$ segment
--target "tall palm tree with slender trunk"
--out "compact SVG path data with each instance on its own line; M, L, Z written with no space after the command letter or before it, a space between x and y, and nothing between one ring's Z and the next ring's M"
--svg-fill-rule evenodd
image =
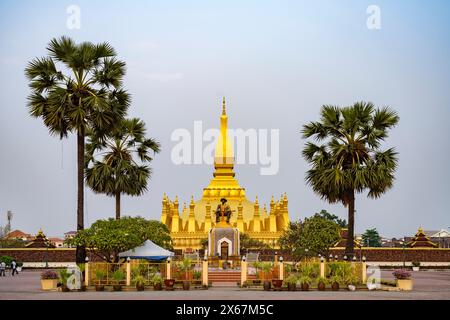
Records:
M113 129L126 114L130 99L128 94L122 87L122 80L125 73L125 63L116 59L116 53L112 46L107 43L94 44L89 42L84 42L77 44L70 38L64 36L58 39L53 38L47 46L48 56L33 59L28 65L25 70L31 90L28 100L29 112L31 116L42 119L44 124L52 135L58 135L61 139L67 137L69 133L75 133L77 137L77 230L84 230L84 169L85 135L88 130L95 130L104 134ZM76 259L79 264L85 261L85 247L77 247Z
M355 194L368 190L368 197L377 198L393 186L395 170L397 166L397 153L393 147L382 151L381 144L388 136L388 130L398 124L399 118L396 112L387 107L376 109L372 103L358 102L351 106L341 108L336 106L324 105L321 110L321 120L304 125L302 130L303 138L313 137L319 144L307 142L302 152L303 156L312 168L306 172L306 180L315 192L330 203L342 202L348 209L348 235L346 247L346 255L351 258L354 253L354 230Z
M154 139L145 137L146 131L144 122L136 118L123 120L119 128L109 135L105 136L99 136L95 131L91 131L88 135L88 143L86 146L86 181L88 186L96 193L103 193L109 196L114 196L116 203L116 219L120 219L121 213L121 194L136 196L142 195L147 189L148 181L151 176L151 168L147 165L152 161L151 152L156 153L160 153L160 144Z

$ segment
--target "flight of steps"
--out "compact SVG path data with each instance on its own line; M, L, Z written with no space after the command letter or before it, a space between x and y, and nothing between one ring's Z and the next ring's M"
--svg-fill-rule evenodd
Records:
M237 283L241 281L241 272L238 270L229 270L223 271L216 270L212 271L208 271L208 282L212 282L212 286L237 286ZM255 276L249 275L248 278L250 280L255 278Z

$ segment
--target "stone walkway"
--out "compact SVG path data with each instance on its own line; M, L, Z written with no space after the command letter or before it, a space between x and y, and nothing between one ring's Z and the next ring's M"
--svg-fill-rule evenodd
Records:
M64 293L60 292L43 292L40 287L40 271L25 271L13 277L8 273L6 277L0 277L0 300L18 300L22 299L41 300L65 300L69 299L102 300L215 300L223 299L228 300L305 300L386 300L409 299L441 299L450 300L450 271L427 271L413 272L414 286L414 291L410 292L370 291L361 291L351 292L342 290L338 292L328 291L323 292L315 291L303 292L299 291L293 292L267 292L260 290L250 290L233 287L223 288L219 287L206 290L177 291L169 292L165 291L123 292L97 292L93 291ZM386 279L392 278L390 271L383 271L382 277Z

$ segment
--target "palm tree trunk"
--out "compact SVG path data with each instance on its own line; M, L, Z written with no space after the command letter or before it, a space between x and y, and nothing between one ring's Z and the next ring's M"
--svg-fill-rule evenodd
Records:
M348 225L347 240L345 254L346 254L348 259L352 259L352 258L354 254L354 225L355 201L355 197L354 190L349 191L348 208Z
M77 134L77 231L84 230L84 158L85 140L85 136L84 129L81 129ZM84 263L86 255L85 246L77 246L76 251L76 263Z
M120 192L118 192L118 194L117 192L115 196L116 206L116 220L119 220L120 218L121 213L120 202Z

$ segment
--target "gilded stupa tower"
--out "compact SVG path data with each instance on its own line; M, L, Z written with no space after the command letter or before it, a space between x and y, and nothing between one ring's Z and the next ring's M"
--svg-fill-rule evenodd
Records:
M226 199L233 212L230 223L233 227L238 228L241 233L245 233L251 238L259 240L267 244L271 247L277 247L277 242L283 230L287 228L289 222L287 194L282 195L277 201L272 196L268 211L266 205L261 206L257 196L254 202L247 200L245 189L240 186L235 176L233 143L228 134L228 117L226 111L225 99L224 97L220 121L220 134L215 151L213 177L207 187L203 189L202 198L196 202L192 196L188 205L184 204L181 210L177 195L172 201L165 193L163 197L161 221L167 225L170 230L175 249L200 249L202 245L202 240L207 239L209 230L216 225L215 210L220 202L221 197Z

